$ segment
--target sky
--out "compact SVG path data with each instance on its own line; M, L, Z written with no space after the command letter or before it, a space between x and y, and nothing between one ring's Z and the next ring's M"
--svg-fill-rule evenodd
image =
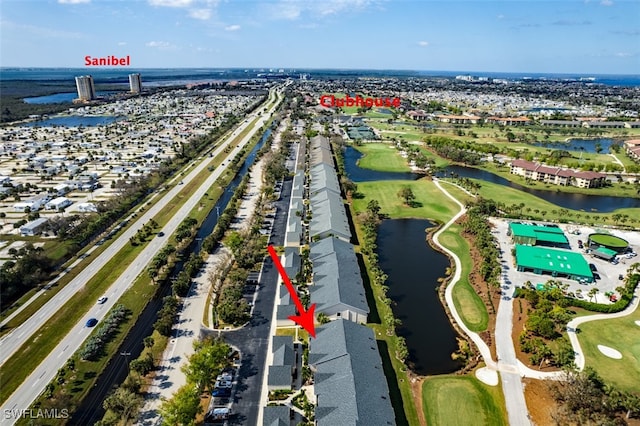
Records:
M85 57L130 56L131 68L286 68L379 69L445 71L514 72L589 74L640 74L640 0L512 0L506 1L460 0L3 0L0 4L0 67L85 67Z

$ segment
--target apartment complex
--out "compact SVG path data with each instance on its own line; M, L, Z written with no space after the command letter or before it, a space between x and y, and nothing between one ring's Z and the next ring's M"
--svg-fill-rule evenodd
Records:
M139 73L135 73L133 74L129 74L129 76L130 92L136 94L141 92L142 88L141 77Z
M77 86L78 98L82 101L87 101L95 99L96 95L93 78L90 74L85 76L81 76L75 77L76 85Z
M528 179L564 186L574 186L582 188L594 188L603 186L606 181L606 175L602 173L587 171L577 171L568 169L546 166L541 164L523 160L512 160L510 173L522 176Z

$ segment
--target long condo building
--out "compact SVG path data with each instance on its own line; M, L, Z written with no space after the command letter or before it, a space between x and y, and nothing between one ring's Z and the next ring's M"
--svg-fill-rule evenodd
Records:
M89 75L81 76L75 77L76 85L79 99L83 101L87 101L95 99L96 95L93 78Z
M139 73L135 73L133 74L129 74L129 78L130 90L131 93L140 93L142 88L141 77Z

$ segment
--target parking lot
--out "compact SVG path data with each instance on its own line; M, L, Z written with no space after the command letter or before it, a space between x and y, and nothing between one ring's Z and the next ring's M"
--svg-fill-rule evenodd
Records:
M591 266L595 279L594 283L580 283L576 280L544 274L542 275L531 272L519 272L516 268L515 257L512 253L514 245L507 233L510 220L491 218L491 222L494 226L494 235L502 253L501 263L502 267L503 293L508 297L512 295L515 287L520 287L528 281L535 285L553 280L568 284L567 294L577 297L603 304L612 303L606 294L612 292L619 297L616 288L623 285L623 281L618 278L626 276L629 267L635 263L640 261L640 257L626 258L622 255L618 256L618 263L614 264L609 261L593 256L587 252L586 244L589 234L603 231L585 226L558 224L559 228L563 230L569 242L571 251L582 254L585 259ZM636 247L640 247L640 233L627 231L607 230L607 232L627 240L635 253ZM594 288L599 289L594 298L590 298L587 294ZM583 242L583 249L579 248L578 240ZM539 225L545 225L541 222L534 222ZM531 223L523 220L522 223Z

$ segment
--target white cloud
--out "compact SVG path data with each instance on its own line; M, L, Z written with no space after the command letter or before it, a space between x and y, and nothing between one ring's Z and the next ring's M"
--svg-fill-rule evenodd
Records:
M58 0L58 3L61 4L75 4L90 3L91 0Z
M189 12L189 16L192 18L200 20L206 20L210 19L211 15L211 9L190 9Z
M418 44L419 46L424 47L428 46L429 44L429 42L427 41L419 41Z
M183 8L188 9L188 16L194 19L203 20L208 20L212 17L213 9L218 5L220 0L148 0L149 5L160 7Z
M633 57L636 55L628 52L619 52L614 55L617 57L625 58L628 57Z
M144 44L148 47L161 49L165 49L174 48L175 46L168 42L164 41L151 41Z
M122 42L118 42L118 46L123 46L127 45L127 42L121 41Z
M276 19L295 20L305 13L318 17L325 17L345 12L361 11L375 4L380 3L380 0L325 0L321 1L313 0L280 0L274 3L270 9L272 17Z
M611 0L601 0L600 4L604 6L611 6L615 3Z
M501 14L499 14L498 16L497 14L497 19L501 20L505 18L505 15Z
M42 38L52 38L75 39L85 38L85 35L81 33L35 26L33 25L16 23L11 21L1 20L0 23L0 27L4 30L13 30L25 33L29 33Z
M225 28L226 31L237 31L241 29L241 26L236 24L232 25L230 25L226 27Z
M150 5L154 6L167 7L177 7L175 8L187 7L191 5L193 1L194 0L148 0Z

